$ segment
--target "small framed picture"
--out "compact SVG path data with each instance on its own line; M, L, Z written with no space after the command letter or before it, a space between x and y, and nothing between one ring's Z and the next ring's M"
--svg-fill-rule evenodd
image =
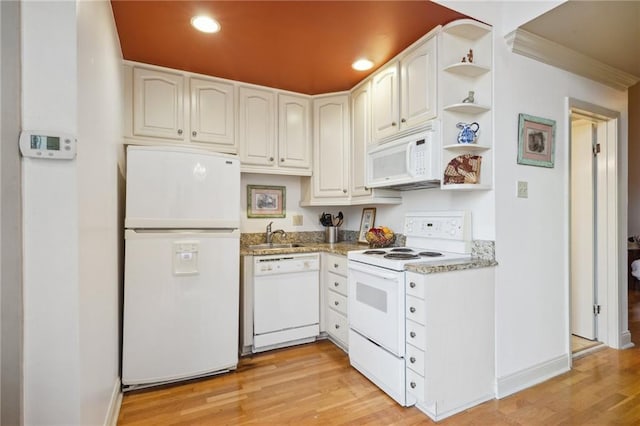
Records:
M286 217L286 187L282 186L271 186L247 185L247 218L282 218Z
M555 135L555 131L556 121L532 116L524 114L519 114L519 126L518 151L517 164L554 168Z
M361 222L358 237L358 242L363 243L368 243L365 236L368 230L373 227L375 222L376 208L364 208L362 212Z

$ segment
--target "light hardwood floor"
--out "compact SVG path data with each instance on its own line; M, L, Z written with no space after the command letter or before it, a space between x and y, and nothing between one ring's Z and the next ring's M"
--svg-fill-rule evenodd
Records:
M415 408L402 408L356 371L349 367L348 357L329 341L321 342L265 353L242 359L237 372L159 389L133 392L125 395L118 421L118 425L239 425L243 424L336 425L400 425L435 424ZM573 369L567 373L504 399L490 401L437 423L444 425L595 425L615 424L634 425L640 424L640 299L640 291L629 292L629 325L636 348L622 351L607 348L574 361Z

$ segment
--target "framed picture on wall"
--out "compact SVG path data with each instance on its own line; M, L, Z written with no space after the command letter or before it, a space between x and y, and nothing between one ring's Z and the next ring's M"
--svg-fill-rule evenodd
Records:
M286 187L282 186L247 185L247 218L282 218L286 217Z
M527 115L520 113L519 116L519 126L518 151L517 164L554 168L555 137L555 121L548 119Z
M368 243L365 236L368 230L373 227L375 222L376 208L364 208L362 212L361 222L358 237L358 242L363 243Z

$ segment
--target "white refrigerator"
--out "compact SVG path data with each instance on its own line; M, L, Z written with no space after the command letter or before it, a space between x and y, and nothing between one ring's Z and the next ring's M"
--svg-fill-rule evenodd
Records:
M213 374L236 368L238 359L239 281L240 164L237 157L189 148L129 146L127 150L126 190L122 381L125 390Z

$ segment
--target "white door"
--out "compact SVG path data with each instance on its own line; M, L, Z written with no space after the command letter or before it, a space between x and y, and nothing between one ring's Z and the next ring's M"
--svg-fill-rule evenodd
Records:
M436 116L436 39L434 36L401 59L401 73L400 77L401 89L400 96L401 100L400 117L399 125L401 130L419 125Z
M191 120L191 132L190 139L195 142L201 142L214 144L226 152L236 153L236 147L234 132L235 121L234 116L235 106L234 88L232 84L196 78L190 78L191 106L190 116Z
M125 233L125 268L123 334L123 384L128 385L153 383L195 376L235 367L237 363L239 299L239 231L228 232L138 233L127 229Z
M370 108L370 88L369 83L366 83L352 93L351 100L352 127L351 150L351 168L350 191L352 197L363 196L367 196L371 194L371 190L366 187L366 158L367 145L371 142L370 137L371 131Z
M179 73L164 72L136 67L133 70L133 131L134 135L184 140L184 77Z
M125 225L128 228L179 228L183 229L212 228L238 228L240 219L240 171L239 160L235 157L192 148L129 146L127 152L126 213Z
M239 87L239 143L242 165L254 165L276 167L275 127L276 123L275 98L275 92L246 87Z
M379 140L395 133L398 131L399 101L398 97L399 93L398 70L398 64L394 62L375 75L372 81L372 121L373 135L374 139Z
M311 170L311 127L310 118L311 114L310 105L310 99L306 97L292 95L278 94L279 112L278 143L278 166L282 167L309 170Z

